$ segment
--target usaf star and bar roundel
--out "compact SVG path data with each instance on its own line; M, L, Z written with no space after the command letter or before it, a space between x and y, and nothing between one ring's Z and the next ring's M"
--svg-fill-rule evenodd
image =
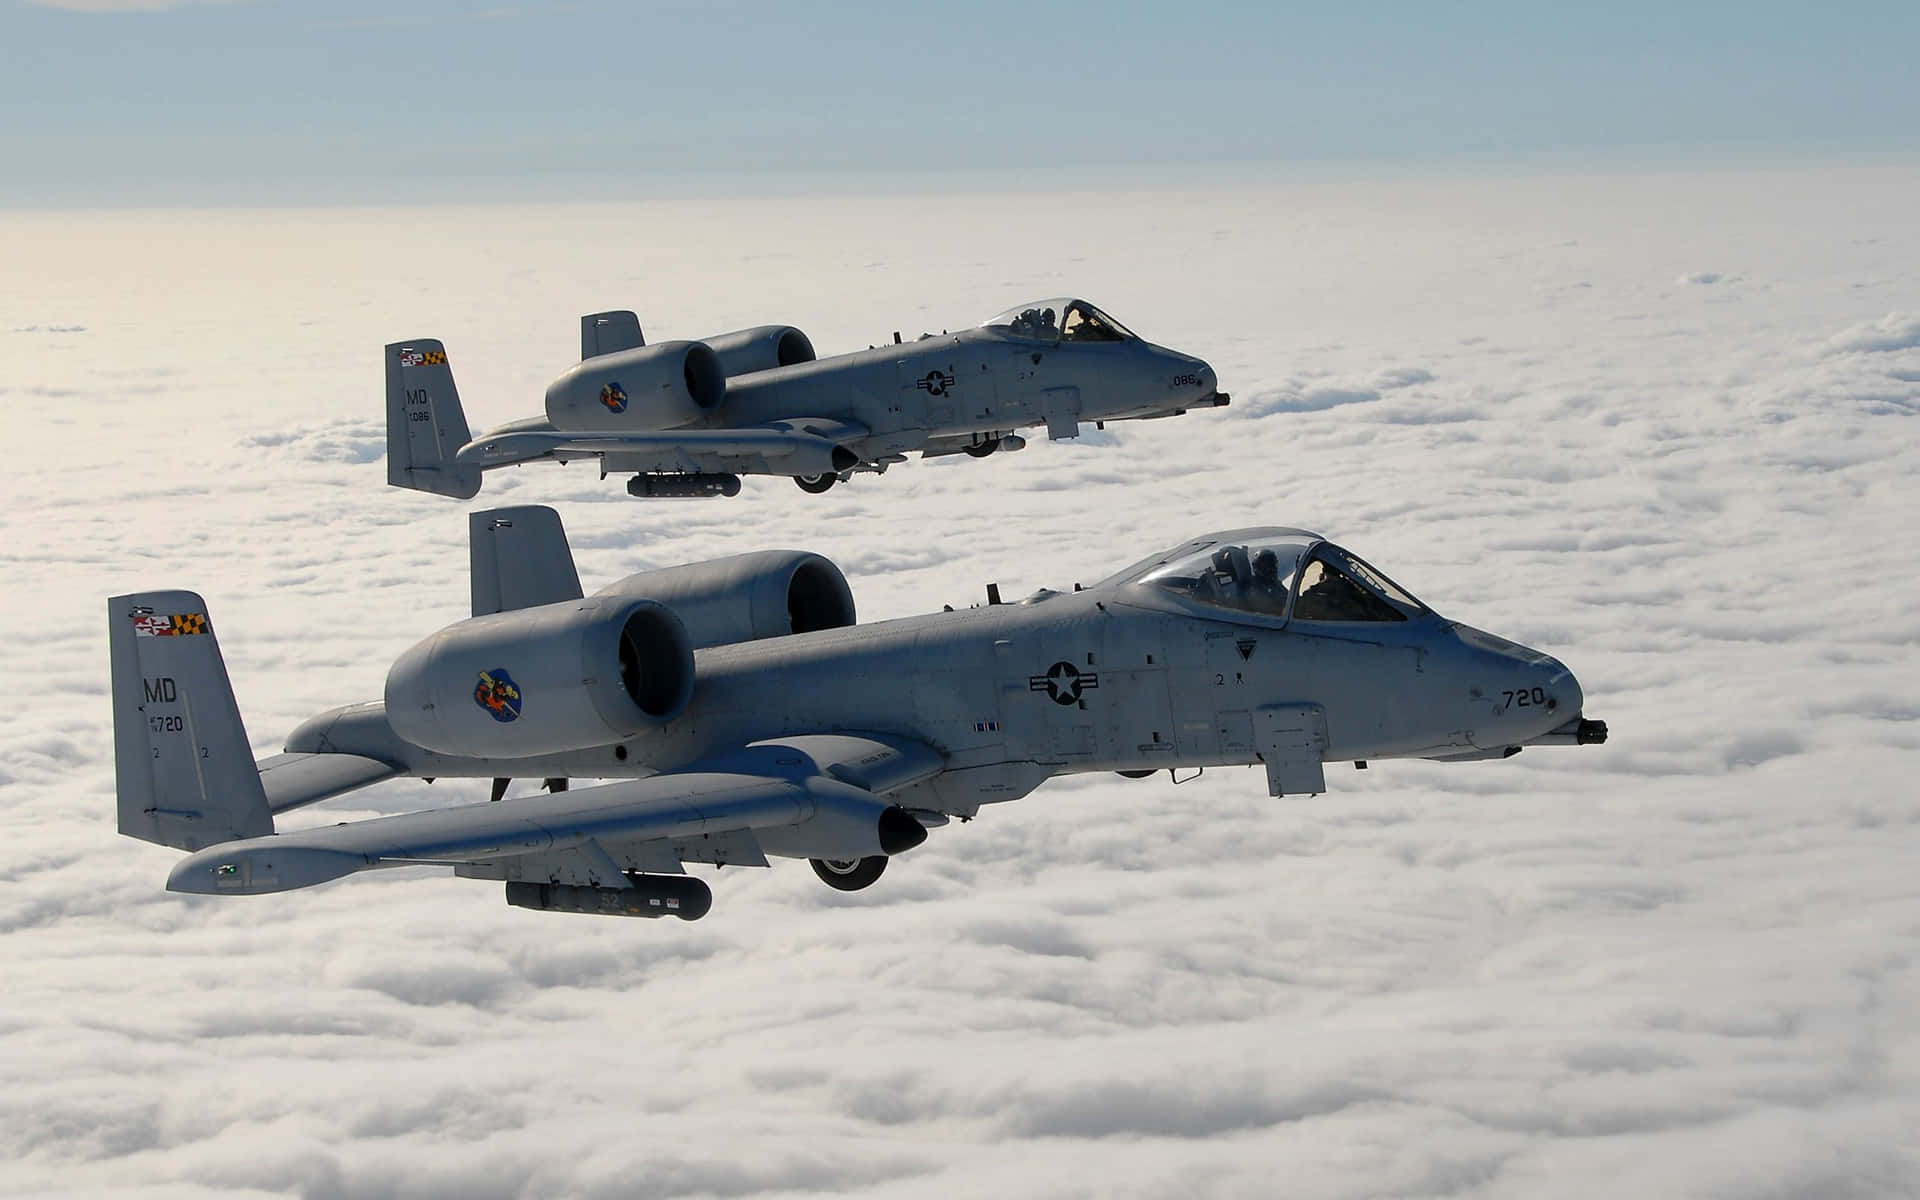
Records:
M1099 688L1098 672L1082 672L1070 662L1062 660L1055 663L1045 673L1029 676L1029 691L1047 693L1050 699L1063 706L1079 703L1084 691Z

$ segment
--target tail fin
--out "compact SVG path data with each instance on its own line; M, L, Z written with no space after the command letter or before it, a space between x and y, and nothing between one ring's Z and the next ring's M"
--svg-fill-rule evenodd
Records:
M166 591L114 597L109 600L109 639L118 803L118 828L122 834L190 851L229 840L273 833L272 817L203 599L190 591Z
M481 485L481 468L454 462L458 450L472 439L442 342L429 338L386 345L385 362L388 426L388 468L389 484L464 499L475 497Z
M583 592L560 517L554 509L544 506L518 506L479 511L469 514L472 616L477 616L580 599Z
M645 344L636 314L628 309L585 315L581 318L581 360L638 348Z

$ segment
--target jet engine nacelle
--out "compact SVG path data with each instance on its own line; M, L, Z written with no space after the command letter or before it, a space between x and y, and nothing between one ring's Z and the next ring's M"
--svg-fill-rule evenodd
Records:
M815 360L816 354L810 339L800 329L790 326L768 325L733 332L700 339L718 354L725 376L731 377Z
M572 431L628 432L673 429L696 421L719 404L725 393L726 373L718 354L704 342L666 342L597 356L579 363L555 380L546 391L546 414L554 428Z
M385 694L387 720L399 736L425 749L448 755L506 758L565 752L613 742L670 721L686 708L695 681L692 648L685 628L670 607L637 597L602 596L476 617L447 627L403 653L388 672Z
M852 592L844 574L829 559L807 552L789 550L760 552L640 573L623 579L597 593L600 598L645 598L669 606L682 622L692 647L699 648L848 626L856 622Z

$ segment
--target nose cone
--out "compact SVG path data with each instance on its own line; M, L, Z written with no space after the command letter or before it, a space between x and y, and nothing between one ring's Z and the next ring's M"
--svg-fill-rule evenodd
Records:
M1584 694L1574 674L1556 659L1547 657L1540 667L1548 676L1543 688L1562 719L1580 714L1584 706Z
M1558 659L1528 647L1465 625L1454 625L1454 632L1468 652L1466 667L1471 696L1492 706L1494 720L1486 735L1495 740L1515 744L1549 732L1581 714L1585 696L1575 676Z
M1166 393L1180 409L1226 406L1230 398L1218 390L1218 377L1211 365L1203 360L1186 354L1154 347L1158 352L1158 366L1165 372L1164 377L1154 380L1154 386L1167 388Z

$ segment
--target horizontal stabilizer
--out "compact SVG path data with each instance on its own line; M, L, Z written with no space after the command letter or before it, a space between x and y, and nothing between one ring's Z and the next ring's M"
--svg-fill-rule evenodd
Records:
M259 761L257 767L268 807L274 815L317 802L403 774L402 768L360 755L337 753L282 753Z

